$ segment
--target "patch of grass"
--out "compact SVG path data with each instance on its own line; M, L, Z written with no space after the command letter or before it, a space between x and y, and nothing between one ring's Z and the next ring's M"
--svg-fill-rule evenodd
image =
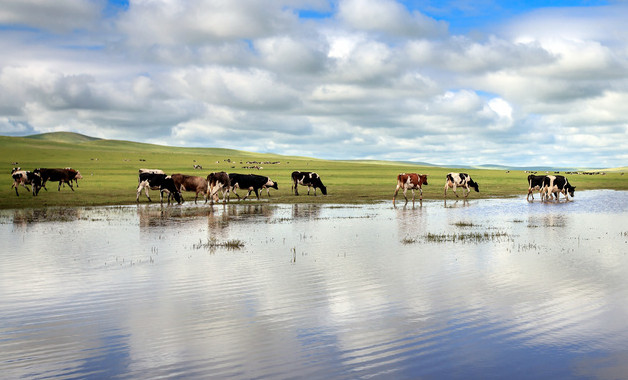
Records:
M511 237L505 232L486 232L482 233L476 232L472 232L468 233L439 234L427 233L425 236L425 241L438 243L455 242L464 242L477 243L501 240L507 240Z
M239 240L230 240L222 242L218 241L217 239L212 237L213 238L208 239L206 244L199 240L199 244L193 244L193 249L203 249L214 250L218 248L225 248L231 250L238 250L244 247L244 243Z
M461 228L468 227L472 227L477 226L479 225L469 222L460 221L460 222L453 223L454 226L461 227Z
M400 241L405 245L409 244L413 244L417 242L417 239L415 238L406 237Z

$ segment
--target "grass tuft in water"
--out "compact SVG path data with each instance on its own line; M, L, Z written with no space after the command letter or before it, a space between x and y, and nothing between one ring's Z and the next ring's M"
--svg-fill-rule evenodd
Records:
M475 243L486 242L505 239L510 239L509 235L505 232L486 232L482 233L476 232L470 233L464 233L442 234L438 234L428 233L425 236L425 240L428 242L442 243L451 242L466 242Z
M460 221L453 224L454 225L458 227L471 227L476 226L478 225L471 222L466 222Z
M412 244L417 242L417 239L415 238L406 237L400 241L404 244Z
M229 240L222 242L219 241L215 238L209 238L205 244L200 239L198 244L193 244L193 249L205 249L214 250L217 248L226 248L232 250L240 249L244 247L244 243L240 240Z

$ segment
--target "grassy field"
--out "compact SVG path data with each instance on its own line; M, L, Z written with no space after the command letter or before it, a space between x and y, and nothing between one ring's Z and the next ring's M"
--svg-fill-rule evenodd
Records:
M480 193L473 192L469 198L511 197L527 193L526 175L523 171L483 170L436 167L391 162L333 161L302 157L293 157L214 148L188 148L170 147L124 141L101 140L70 133L54 133L29 138L0 136L0 157L6 175L0 176L0 186L6 196L0 197L0 209L15 208L33 208L53 206L84 206L134 204L138 168L159 168L169 174L180 173L205 177L211 172L220 171L266 175L279 183L279 190L271 190L270 202L279 203L366 203L392 199L398 172L416 172L428 175L429 185L424 187L424 199L442 199L446 173L453 171L468 172L480 186ZM12 188L11 168L17 166L30 171L39 167L58 168L71 167L79 170L85 179L79 180L79 187L73 192L66 186L57 192L57 184L47 183L48 191L42 190L36 198L20 186L18 198ZM607 175L568 175L570 181L578 190L597 189L628 190L628 176L621 169L608 171ZM306 196L307 188L301 186L298 197L291 194L290 173L295 170L318 172L328 189L328 196ZM250 165L246 161L279 162L275 164L258 164L263 170L241 168ZM151 198L158 201L158 192L152 191ZM194 164L203 165L202 170L193 169ZM188 192L185 196L187 201L193 199ZM147 202L143 194L139 201ZM403 205L403 194L398 195Z

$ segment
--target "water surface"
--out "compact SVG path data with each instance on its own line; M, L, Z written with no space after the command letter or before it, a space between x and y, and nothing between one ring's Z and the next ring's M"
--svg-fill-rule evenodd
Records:
M458 201L431 201L395 208L389 202L373 205L272 205L256 202L196 207L192 204L171 207L143 204L139 206L0 211L1 264L0 269L0 366L4 378L337 378L624 378L628 368L628 192L590 191L577 193L574 203L525 202L525 198ZM238 250L220 244L242 242Z

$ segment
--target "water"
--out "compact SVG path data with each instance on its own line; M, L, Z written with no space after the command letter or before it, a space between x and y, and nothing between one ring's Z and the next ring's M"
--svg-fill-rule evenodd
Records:
M0 368L3 378L370 378L625 378L628 368L628 192L590 191L576 193L575 202L552 204L525 202L525 198L458 201L424 201L422 205L393 208L390 202L373 205L273 205L255 202L228 205L169 207L150 205L92 208L0 211L1 264L0 269ZM238 250L220 244L242 242Z

